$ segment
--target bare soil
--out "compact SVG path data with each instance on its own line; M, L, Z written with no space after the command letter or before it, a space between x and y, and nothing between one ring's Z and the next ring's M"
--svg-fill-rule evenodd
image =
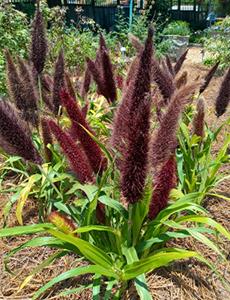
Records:
M0 255L1 259L0 286L0 300L24 300L31 299L33 293L52 278L63 272L75 267L79 264L76 260L76 256L72 255L68 255L58 260L35 276L25 288L20 291L19 287L22 282L35 267L55 251L45 247L25 249L18 253L9 260L8 266L13 273L10 274L4 270L3 257L7 252L29 239L28 237L18 237L0 240ZM178 262L171 265L170 267L161 269L153 273L148 276L148 284L154 300L219 300L230 299L230 292L222 284L215 274L202 264L192 259L184 262ZM201 252L217 266L224 279L230 283L230 245L229 241L218 238L218 242L220 247L227 256L228 261L223 262L213 252L197 242L193 240L189 239L183 242L175 241L177 246L186 247ZM77 287L82 283L90 282L90 276L86 276L75 279L68 280L58 285L40 299L79 299L86 300L91 299L91 291L86 291L82 293L63 297L58 294L64 289ZM214 218L230 231L230 225L229 221L230 213L230 203L224 200L208 198L204 204ZM227 113L218 120L214 113L214 103L220 82L220 77L215 77L207 90L204 94L207 110L206 121L211 125L216 126L229 116ZM199 48L191 48L183 69L187 70L189 75L189 80L194 80L199 74L202 78L208 69L202 65L202 56ZM26 223L37 223L36 208L32 201L26 208L25 217ZM138 299L138 298L132 286L125 294L124 299ZM229 195L230 191L229 186L229 182L224 182L217 188L223 193ZM9 195L0 195L0 210L9 199ZM10 226L17 225L13 213L8 223ZM225 167L222 171L229 174L229 168ZM219 145L223 140L224 132L219 141ZM218 144L214 152L218 151Z

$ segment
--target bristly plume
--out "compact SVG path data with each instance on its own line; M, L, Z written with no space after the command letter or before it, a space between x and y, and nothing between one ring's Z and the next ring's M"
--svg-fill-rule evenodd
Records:
M148 33L148 37L145 43L145 47L140 56L138 56L137 67L130 82L126 88L124 95L116 113L114 123L112 138L112 144L114 148L118 151L120 155L125 157L126 150L128 143L128 138L130 129L130 123L135 115L138 114L138 109L140 104L150 92L151 74L151 65L153 48L152 43L153 30L150 28Z
M166 72L160 68L160 66L157 60L153 58L152 63L152 78L157 84L162 95L164 99L164 102L167 103L171 97L175 89L174 83L173 82L173 78L169 72L167 70Z
M53 224L61 231L67 234L74 234L74 231L77 229L75 225L71 219L66 215L62 213L55 211L48 216L48 220Z
M87 156L89 161L92 168L95 173L101 173L106 167L106 161L98 145L85 130L86 128L90 133L94 135L94 133L87 122L85 118L82 114L81 110L76 101L72 98L70 96L65 90L62 90L61 95L62 102L66 109L69 116L71 120L72 124L71 132L74 137L80 141L83 148Z
M26 160L30 161L37 164L41 164L42 160L38 152L34 146L31 137L31 133L25 122L19 118L19 117L13 106L8 103L4 101L0 101L0 146L8 153L12 155L16 155L20 156Z
M42 86L47 92L51 93L53 89L53 80L51 76L47 74L43 75L41 77L41 82Z
M175 84L177 89L179 89L187 84L188 77L188 73L187 71L183 71L181 75L180 76L175 78Z
M123 195L128 203L134 203L141 199L142 194L144 189L147 172L148 162L148 151L149 139L150 117L151 104L150 97L148 97L142 101L138 107L138 110L135 110L135 113L129 121L130 126L127 139L127 149L122 166L121 175L121 190Z
M64 86L64 72L65 74L64 67L64 54L62 48L61 50L56 61L55 66L54 78L53 85L53 99L54 113L57 115L61 104L60 93L62 89Z
M140 53L142 50L143 52L144 46L138 38L131 33L129 33L128 36L130 42L135 49L136 49L137 53Z
M79 181L83 183L89 182L93 182L94 181L91 168L88 160L85 154L80 148L80 147L75 144L74 140L57 125L54 120L49 120L48 122L51 132L52 132L59 143L70 164L72 169L76 175Z
M193 93L194 93L196 86L195 84L186 86L182 89L178 90L172 98L168 106L167 110L163 116L159 127L154 135L152 140L151 151L151 163L154 168L160 164L168 160L169 158L174 152L177 145L176 132L180 115L183 111L186 104L187 104L191 101Z
M107 96L107 100L112 103L115 101L116 101L117 96L116 89L116 85L113 73L113 69L109 55L107 50L103 50L101 54L102 65L103 83L104 83Z
M53 143L52 137L48 123L48 120L45 118L43 118L41 119L42 135L44 147L44 151L45 157L47 162L50 162L52 159L52 154L51 150L47 147L48 144L52 145Z
M6 58L6 62L7 72L6 71L7 77L7 81L10 98L15 104L17 108L21 111L25 110L26 109L26 105L25 101L22 96L22 89L21 80L19 76L18 71L8 50L6 50L5 53Z
M66 71L65 74L65 79L66 87L68 91L68 92L72 98L76 101L77 100L76 97L75 91L70 77L68 73Z
M216 113L217 117L219 117L224 114L226 110L230 100L230 67L227 71L225 76L223 80L217 97L215 105Z
M174 77L175 75L174 69L170 58L167 54L166 57L166 61L165 59L167 67L172 76Z
M107 48L106 42L103 35L101 34L103 33L100 33L99 40L99 49L101 52L105 50L109 50Z
M38 74L39 74L43 71L45 64L46 57L48 49L46 37L46 29L44 21L44 20L38 4L38 6L36 10L35 15L32 26L32 38L30 56L32 62Z
M204 134L204 123L205 111L204 102L202 98L200 98L197 103L196 114L194 115L193 122L193 134L195 134L200 137L203 138Z
M164 164L161 169L155 177L155 180L153 184L153 193L149 208L149 218L152 220L157 216L160 211L166 207L168 202L171 189L173 189L176 185L177 178L176 173L177 169L176 164L176 160L174 155L172 155Z
M126 77L125 86L127 87L133 78L135 78L137 70L138 70L140 58L139 55L135 57L131 63L129 67L129 69Z
M85 98L89 90L91 82L91 75L88 65L87 66L86 64L85 69L83 80L81 87L80 94L82 98Z
M23 60L19 58L18 60L19 66L19 70L21 82L22 98L24 99L26 106L24 110L23 111L23 118L34 126L38 127L38 104L37 106L38 100L38 95L36 85L34 81L34 76L33 78L32 73L28 66Z
M180 71L183 64L186 58L188 52L188 48L179 58L175 64L174 67L174 71L176 75L179 71Z
M209 71L206 75L204 79L203 84L201 85L199 93L200 93L200 94L204 92L208 86L215 73L218 68L220 62L217 62Z

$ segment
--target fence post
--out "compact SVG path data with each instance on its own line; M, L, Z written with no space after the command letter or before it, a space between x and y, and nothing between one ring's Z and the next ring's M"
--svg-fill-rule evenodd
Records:
M95 0L91 0L92 12L93 16L93 20L96 21L95 18Z

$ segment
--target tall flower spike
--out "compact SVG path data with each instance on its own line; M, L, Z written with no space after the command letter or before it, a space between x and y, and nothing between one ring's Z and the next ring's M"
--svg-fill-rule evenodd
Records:
M204 135L204 123L205 111L204 102L202 98L200 98L197 103L196 113L193 119L193 133L202 138Z
M60 94L61 90L64 86L64 72L65 74L64 67L64 54L62 48L55 63L55 68L53 84L53 96L52 94L53 100L54 112L57 116L61 103Z
M179 77L175 78L175 84L177 89L179 89L187 84L188 73L187 71L183 71L181 75Z
M44 147L44 150L46 161L49 162L52 160L52 154L51 150L47 147L48 144L52 145L53 143L52 137L48 123L48 120L45 118L43 118L41 119L42 135Z
M38 106L37 104L38 100L38 96L35 82L31 71L24 61L20 58L18 59L19 65L19 69L22 88L22 96L25 102L26 106L24 110L23 116L25 120L29 122L34 126L38 126Z
M83 80L81 87L80 94L82 98L85 98L89 90L91 82L91 75L88 65L87 66L86 64L85 69Z
M135 49L136 49L137 53L140 53L144 48L144 46L138 38L131 33L129 33L128 36L130 42Z
M131 63L129 67L129 68L126 79L125 84L126 88L134 77L135 79L135 75L138 69L140 57L138 56L136 56Z
M199 93L200 93L200 94L204 92L208 86L215 73L218 68L220 62L217 62L209 71L206 75L204 79L203 84L201 85Z
M6 58L7 76L7 80L8 88L11 100L13 101L18 109L22 111L26 109L26 104L22 96L21 84L21 80L18 73L17 69L10 54L8 50L6 50L5 53Z
M148 37L146 41L145 47L140 56L138 56L138 61L136 61L136 70L133 75L134 76L130 81L126 89L120 105L115 116L112 137L112 143L113 147L117 150L122 157L125 156L126 151L128 143L128 138L130 127L130 123L132 119L138 111L138 108L141 102L145 99L146 95L150 92L151 74L152 48L152 42L153 30L149 28ZM119 167L121 168L120 162L124 159L122 158L118 160Z
M168 160L169 158L174 152L177 145L176 134L179 118L181 113L184 109L185 105L190 102L192 98L192 94L194 93L196 86L194 83L193 85L189 85L184 87L176 92L172 98L168 106L167 110L163 116L159 127L153 137L151 147L151 163L154 168L160 164Z
M116 89L116 85L113 72L113 69L109 55L107 50L103 50L101 56L103 69L102 67L103 80L103 84L104 83L108 101L114 103L112 102L116 101L117 96Z
M121 190L123 195L128 203L134 203L141 199L142 194L144 189L146 176L147 172L148 158L149 132L150 124L150 114L151 104L150 97L146 97L146 99L142 101L138 107L138 111L136 111L136 115L133 115L129 123L130 127L128 136L127 149L122 167L121 174Z
M166 61L165 59L166 63L167 66L169 71L174 78L175 75L174 71L170 57L167 55L166 54Z
M70 164L72 169L76 175L79 181L83 183L89 182L93 182L94 180L92 174L92 170L85 154L75 143L73 139L58 126L53 120L49 120L48 122L51 132L52 132L59 143Z
M20 156L26 160L30 161L37 164L41 164L42 160L38 152L32 143L31 134L27 126L23 120L21 120L12 105L4 101L0 101L0 146L8 153L12 155L16 155Z
M72 98L76 101L76 96L74 88L70 77L68 73L66 71L65 73L65 79L66 87L68 91L68 92Z
M152 77L153 79L157 84L162 95L164 99L164 102L167 103L171 97L175 89L174 83L173 82L173 78L169 72L168 71L166 72L160 68L160 66L157 60L153 58L152 63Z
M155 176L155 180L153 186L153 193L149 208L149 218L152 220L156 217L159 212L166 207L168 202L169 196L171 189L175 187L177 179L176 174L176 162L175 157L173 154L164 164L158 174Z
M183 64L186 58L188 52L188 48L179 58L175 64L174 67L174 71L176 75L179 71L180 71Z
M41 77L41 82L42 86L47 92L51 93L53 89L53 80L51 76L47 74L43 75Z
M84 129L84 128L93 134L94 134L82 113L80 108L77 103L64 89L61 93L61 98L64 105L71 120L72 124L71 132L74 137L80 141L83 148L92 168L95 173L99 173L106 168L106 162L98 145Z
M47 44L46 35L46 30L44 20L38 4L38 6L36 10L35 15L32 26L32 38L30 55L31 61L32 61L34 66L38 73L39 74L43 71L45 63L48 48Z
M225 76L223 80L217 97L215 105L216 113L217 117L219 117L224 114L226 110L230 100L230 67L227 71Z

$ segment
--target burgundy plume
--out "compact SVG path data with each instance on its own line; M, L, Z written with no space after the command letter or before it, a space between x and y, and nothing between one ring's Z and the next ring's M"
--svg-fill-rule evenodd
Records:
M59 143L70 164L72 169L76 175L79 181L83 183L90 182L94 182L94 181L91 168L88 160L85 154L80 148L80 147L75 144L74 140L57 125L54 121L50 119L48 122L51 132L52 132Z
M201 85L199 93L201 94L202 93L205 91L213 77L215 73L218 68L220 62L217 62L208 72L205 77L202 85Z
M126 88L134 77L135 79L135 75L138 69L139 65L140 58L139 55L137 56L135 56L130 65L129 68L126 79L125 84Z
M114 148L118 151L121 156L124 156L127 148L128 142L128 138L130 127L130 123L134 115L138 113L138 109L140 104L145 98L150 91L151 75L152 47L152 42L153 30L149 28L148 37L145 44L144 49L139 57L139 63L138 61L137 66L136 72L132 75L134 76L127 87L123 96L121 103L118 108L115 116L112 137L112 144Z
M80 94L82 98L85 98L89 90L91 82L91 75L88 65L86 65L84 74L83 81L81 87Z
M106 161L98 145L84 129L84 128L94 135L94 133L90 127L82 113L80 108L77 103L65 90L62 90L61 95L62 102L65 107L70 118L72 123L71 133L80 141L83 148L87 156L91 166L95 173L99 173L106 168Z
M25 101L22 96L22 88L20 76L19 77L18 71L8 50L6 50L5 53L6 58L7 76L7 80L8 88L11 100L13 101L18 109L22 111L26 109L26 105Z
M167 67L169 71L174 78L175 74L171 60L169 56L167 54L166 57L166 61L165 59Z
M175 78L175 84L177 89L179 89L187 84L188 73L187 71L183 71L181 75L180 76Z
M48 49L46 37L46 30L45 25L42 14L38 6L36 10L35 15L32 26L32 38L30 56L32 62L38 74L39 74L43 71L45 64L46 57Z
M0 146L8 153L12 155L16 155L20 156L26 160L30 161L37 164L41 164L42 160L38 152L34 146L31 137L31 133L25 122L22 120L20 118L13 106L8 103L4 101L0 101Z
M116 89L116 85L113 73L113 69L109 55L107 50L103 50L101 54L102 65L102 69L103 83L104 84L107 96L107 100L112 103L115 101L116 101L117 96Z
M128 34L128 35L130 43L132 44L132 46L136 49L137 53L141 53L142 50L143 52L144 46L138 38L131 33Z
M76 96L75 91L73 86L72 81L68 73L66 71L65 74L65 79L66 87L68 91L68 92L72 98L76 101Z
M53 84L53 101L54 111L55 115L57 115L61 104L60 93L65 84L64 81L64 72L65 74L64 67L64 54L62 48L55 63L55 68Z
M216 113L217 117L219 117L224 114L226 110L230 100L230 67L227 71L225 76L223 80L217 97L215 105Z
M23 118L34 126L38 127L38 94L36 84L33 77L32 72L29 68L29 66L20 58L18 59L19 65L19 72L21 81L21 85L22 97L24 99L26 107L24 108L23 113Z
M42 135L44 147L44 150L46 161L49 162L52 160L52 154L51 150L47 147L48 144L52 145L53 143L51 132L48 124L48 120L45 118L43 118L41 119Z
M197 103L196 114L194 115L193 122L193 134L197 134L196 135L201 137L201 139L204 135L204 124L205 110L204 103L203 99L200 98Z
M151 147L151 161L154 168L160 164L165 162L174 152L177 145L176 132L178 124L179 118L184 109L185 105L191 101L192 94L194 93L196 86L195 84L186 86L179 90L177 90L175 94L170 101L166 111L161 120L160 125L153 136Z
M189 49L187 49L179 58L175 64L174 67L174 71L176 75L179 71L180 71L183 64L185 60Z
M135 112L132 116L129 121L129 126L130 126L127 139L127 150L122 164L121 175L121 190L123 195L128 203L134 203L141 199L145 184L147 174L148 160L149 131L150 125L150 114L151 104L150 97L146 97L146 99L142 101Z
M164 99L164 102L167 103L171 97L175 89L173 78L169 72L161 69L161 68L158 61L155 59L153 59L152 62L152 78L157 84L162 95Z
M149 218L152 220L156 217L159 212L167 206L168 201L170 192L176 185L177 178L176 173L177 169L175 156L173 154L163 165L162 167L156 176L153 185L153 193L149 208Z

